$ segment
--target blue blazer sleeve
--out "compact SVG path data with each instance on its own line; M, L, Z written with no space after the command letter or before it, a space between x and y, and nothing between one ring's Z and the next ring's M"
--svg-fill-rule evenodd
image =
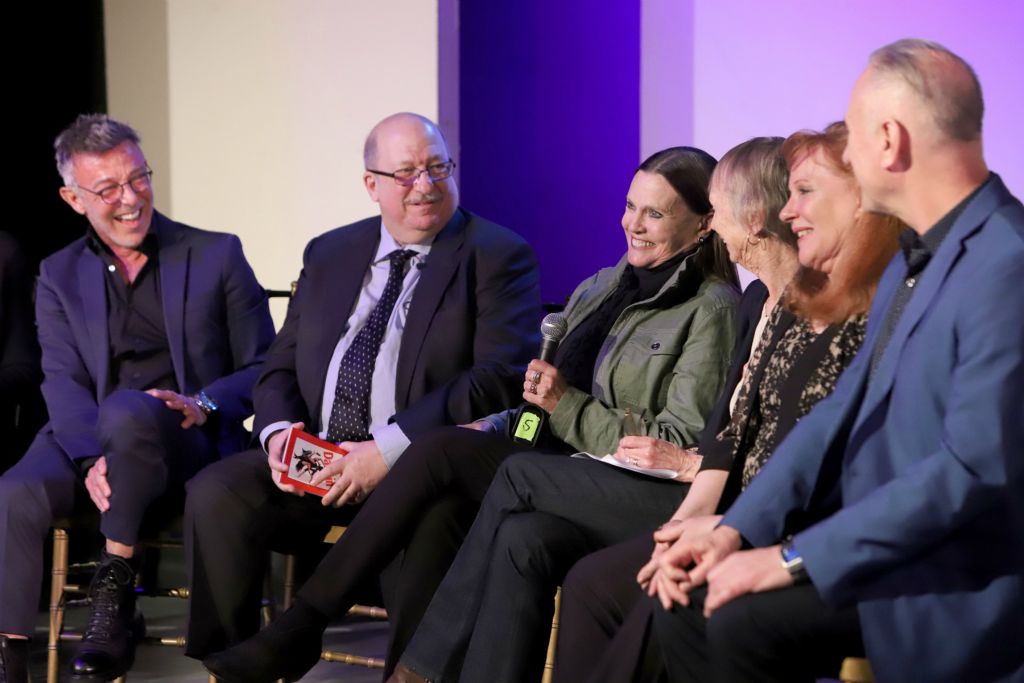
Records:
M1019 239L1001 245L1002 257L976 261L972 272L958 272L955 284L972 283L940 301L943 308L934 314L950 321L942 326L953 329L947 345L936 333L929 339L937 358L907 358L905 362L924 368L913 386L904 382L893 388L888 415L869 414L855 436L863 430L875 453L889 454L886 464L896 471L878 476L879 464L854 458L844 464L844 506L835 515L795 536L794 543L804 555L809 573L824 598L835 604L848 604L867 592L894 567L905 564L982 518L987 522L967 533L989 557L989 565L999 564L996 555L1008 555L996 547L985 548L984 535L1010 523L1003 514L990 514L999 506L1024 499L1024 298L1007 295L1007 289L1024 281L1024 250ZM926 431L938 436L929 452L916 453L887 430ZM919 402L944 402L940 420L933 422L902 407ZM879 486L863 486L859 481L868 478L885 479ZM944 372L935 367L947 363Z
M62 278L66 278L67 258L56 261L44 260L41 265L36 294L36 320L42 355L43 382L42 389L49 413L50 425L57 443L72 460L100 456L101 448L95 433L95 427L98 417L97 386L89 364L93 359L85 357L78 342L80 337L74 330L66 307L68 303L59 284Z

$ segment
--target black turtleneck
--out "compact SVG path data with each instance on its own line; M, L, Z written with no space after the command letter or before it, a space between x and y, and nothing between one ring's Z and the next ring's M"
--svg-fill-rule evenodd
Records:
M595 310L575 327L559 346L554 363L568 384L588 394L592 393L593 376L597 358L610 330L625 308L633 303L653 298L676 272L683 261L696 252L695 248L680 253L663 263L650 268L625 266L616 287Z

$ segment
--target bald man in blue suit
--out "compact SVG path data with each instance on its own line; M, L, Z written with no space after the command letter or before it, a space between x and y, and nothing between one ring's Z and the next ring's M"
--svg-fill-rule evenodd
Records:
M1024 415L1024 249L1024 208L984 163L981 144L982 99L977 77L963 60L935 43L907 39L877 50L855 87L847 115L849 138L846 155L862 188L863 209L896 215L915 230L901 237L906 253L891 263L877 290L863 350L841 378L835 392L800 422L709 537L682 542L665 554L664 573L687 591L707 580L707 588L679 601L690 606L657 613L654 625L673 679L697 674L701 680L812 680L815 675L835 675L840 658L864 645L878 681L1020 681L1024 675Z

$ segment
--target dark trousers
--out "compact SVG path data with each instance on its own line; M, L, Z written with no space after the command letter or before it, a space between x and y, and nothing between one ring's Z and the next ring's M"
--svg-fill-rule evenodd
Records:
M662 650L671 680L734 682L810 682L819 677L835 677L845 656L864 656L856 608L834 610L826 605L812 584L801 584L783 589L745 595L728 603L714 612L709 620L702 613L706 592L705 587L692 591L690 607L675 606L670 612L654 607L654 631Z
M162 402L140 391L118 390L107 397L100 405L96 431L107 462L109 483L111 487L110 509L100 517L100 530L107 539L133 546L137 541L144 513L159 497L180 491L184 481L217 456L214 441L200 428L181 429L182 413L167 409ZM33 627L43 571L43 546L54 519L95 509L85 488L80 470L62 451L48 427L39 433L24 457L0 479L0 632L30 634Z
M648 478L591 461L524 454L509 457L499 469L467 537L401 660L409 667L433 681L465 680L522 681L540 679L549 634L555 589L571 566L584 555L648 530L668 518L689 488L673 481Z
M651 621L656 602L646 599L646 594L636 582L636 574L649 559L654 548L651 532L588 555L573 566L563 584L554 680L558 683L655 681L665 677L664 666L657 641L651 637Z
M451 495L429 505L423 514L404 549L380 578L385 585L384 598L388 612L389 636L384 678L390 675L416 630L437 587L443 579L466 536L479 506L479 499L471 500L462 496Z
M187 655L201 658L247 638L257 631L259 599L268 551L315 543L330 524L345 524L348 528L299 591L298 597L330 618L342 615L352 605L359 584L380 575L401 554L393 586L386 590L392 634L389 658L393 661L415 629L436 584L440 582L500 461L522 448L504 437L456 427L439 429L412 444L361 507L324 508L316 496L298 497L279 491L272 481L263 451L252 451L233 456L208 469L189 483L186 510L187 549L192 577Z

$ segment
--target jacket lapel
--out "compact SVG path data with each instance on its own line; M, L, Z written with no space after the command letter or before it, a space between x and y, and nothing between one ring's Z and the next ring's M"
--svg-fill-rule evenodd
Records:
M184 234L173 222L154 212L154 227L158 240L161 301L170 353L179 391L189 394L190 388L187 384L184 337L184 305L188 293L186 285L189 273L190 248L184 240Z
M109 390L109 340L107 324L108 316L108 306L106 296L105 272L101 261L87 246L83 248L78 260L77 271L79 297L81 301L85 327L88 333L90 347L93 353L92 364L95 369L96 389L97 403L106 396Z
M311 386L319 386L315 394L313 416L319 416L322 409L323 393L322 388L334 350L344 332L347 321L362 290L363 282L379 243L380 223L379 219L368 221L366 225L354 226L345 230L359 230L362 234L354 236L350 244L346 244L346 253L341 256L345 259L337 267L324 271L323 282L307 288L312 300L309 305L304 305L301 313L320 316L322 332L315 341L311 356L316 363L312 377L318 378Z
M397 366L395 396L397 409L401 410L408 405L412 375L432 319L443 298L445 292L460 263L459 257L465 234L464 227L468 220L460 208L433 242L418 284L413 295L402 339Z
M937 295L964 250L964 241L978 230L999 204L997 193L1002 185L996 177L989 187L983 189L958 218L923 273L918 279L915 290L910 298L881 358L875 376L870 379L864 401L859 412L858 423L873 412L877 406L890 392L898 366L898 361L909 338L926 313L930 310ZM903 278L899 277L894 289L902 286Z

